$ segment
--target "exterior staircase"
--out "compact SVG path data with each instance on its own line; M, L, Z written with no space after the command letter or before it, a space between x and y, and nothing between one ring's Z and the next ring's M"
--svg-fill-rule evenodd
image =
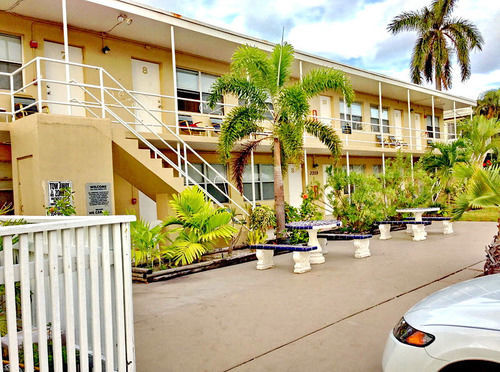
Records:
M160 158L155 158L149 148L140 148L140 141L136 138L129 138L126 131L119 128L113 128L113 166L116 173L139 189L150 198L156 201L156 194L169 194L181 192L185 187L184 177L177 175L173 168L166 167L166 163Z

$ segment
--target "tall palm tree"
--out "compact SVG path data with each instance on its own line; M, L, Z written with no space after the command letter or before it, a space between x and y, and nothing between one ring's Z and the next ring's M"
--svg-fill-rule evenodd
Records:
M500 89L492 89L481 94L477 101L477 105L475 109L475 115L484 115L487 119L493 118L500 119Z
M461 70L462 81L468 80L471 73L469 52L475 49L482 50L483 40L481 34L475 25L469 21L461 18L452 17L452 12L457 0L434 0L429 7L425 7L418 11L412 11L404 12L394 18L387 27L388 31L395 34L405 31L417 31L418 37L413 50L411 65L411 78L414 83L421 84L424 77L427 82L435 81L436 90L449 89L452 83L451 64L451 57L455 53Z
M486 168L478 166L469 166L462 164L455 166L455 174L460 178L468 180L464 191L457 199L453 219L459 219L465 211L472 208L496 207L500 214L500 166L494 166ZM484 270L485 274L500 273L500 215L498 221L498 231L493 241L486 249L487 255Z
M460 129L462 137L466 144L469 154L469 161L473 164L482 165L488 151L498 153L500 149L500 139L498 135L500 134L500 121L495 118L488 119L485 117L476 115L471 119L465 120L460 123Z
M277 223L277 237L283 236L285 228L284 192L283 187L283 171L289 162L300 162L303 146L303 135L304 131L316 137L327 146L333 156L339 157L341 149L341 143L333 128L309 117L310 110L309 99L327 90L335 90L344 96L347 103L351 103L354 97L354 92L347 78L342 72L331 69L318 69L310 71L301 81L292 82L290 78L294 51L292 46L286 43L276 46L270 54L250 46L241 46L233 53L230 73L217 79L213 85L208 104L213 107L221 100L224 94L231 94L238 97L240 105L233 108L225 117L219 138L219 153L223 161L227 163L231 157L231 151L238 142L256 133L261 133L244 143L241 151L233 161L233 177L240 192L243 192L243 170L251 153L262 141L271 140L274 163L274 192ZM268 127L264 121L269 121L272 127Z

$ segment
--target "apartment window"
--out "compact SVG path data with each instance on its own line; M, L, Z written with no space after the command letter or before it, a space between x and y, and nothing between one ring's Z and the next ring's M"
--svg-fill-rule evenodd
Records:
M255 189L255 200L270 200L274 199L274 178L273 165L269 164L256 164L254 167ZM253 200L252 187L252 177L251 166L247 165L244 170L243 177L244 196L250 200Z
M346 121L341 122L343 133L346 128L348 132L349 129L358 130L363 130L362 121L362 103L352 103L350 107L345 104L343 100L340 100L340 118ZM344 110L347 110L347 116L344 111ZM352 123L352 129L351 126L351 121Z
M229 201L227 197L220 191L217 189L223 190L225 194L228 195L228 185L226 181L226 167L222 164L210 164L222 177L217 174L205 164L191 164L188 168L188 174L193 181L189 180L189 185L198 184L202 188L208 191L210 195L214 197L219 203L225 203ZM213 184L215 184L218 188L216 188ZM212 181L212 183L208 181Z
M202 72L183 69L178 68L176 72L177 78L177 85L178 107L179 111L185 111L192 112L215 115L223 115L223 100L220 101L213 110L205 103L208 99L213 84L219 76L207 74Z
M4 34L0 34L0 72L5 72L10 73L22 66L22 53L21 38L17 36L13 36ZM0 89L5 89L10 90L10 78L7 76L0 76ZM22 88L22 73L19 73L14 76L14 89L16 90Z
M383 173L383 166L380 164L376 164L378 165L373 165L372 167L372 171L374 175L379 175Z
M449 122L448 125L448 139L456 139L455 126L453 122Z
M365 165L361 165L351 164L349 166L349 172L352 173L356 172L357 173L365 173ZM343 165L343 168L346 172L347 170L347 166L345 165Z
M265 103L267 106L268 108L269 109L265 111L264 116L266 120L272 121L274 120L273 113L274 108L270 97L269 96ZM240 99L239 99L238 103L241 107L242 106L247 104L246 100Z
M375 106L371 106L370 108L371 124L371 128L372 132L375 132L380 133L379 109L379 107ZM388 108L382 108L382 122L383 132L385 133L389 133L389 131Z
M434 132L435 134L435 138L440 138L440 133L439 118L438 116L434 116L434 129L433 131L432 120L432 115L428 115L426 116L427 130L427 137L430 138L434 138Z

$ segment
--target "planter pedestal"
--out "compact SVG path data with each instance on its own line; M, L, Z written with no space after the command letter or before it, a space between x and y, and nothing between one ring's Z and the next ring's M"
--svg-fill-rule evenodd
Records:
M390 234L391 225L389 224L380 224L379 227L380 232L380 236L379 239L384 240L391 239L392 237L391 232Z
M370 253L369 247L370 239L354 239L353 241L355 249L354 256L356 258L363 258L371 256L371 251Z
M257 270L263 270L271 268L274 266L273 258L274 252L273 250L269 250L257 249L256 252L256 256L258 261L256 267Z

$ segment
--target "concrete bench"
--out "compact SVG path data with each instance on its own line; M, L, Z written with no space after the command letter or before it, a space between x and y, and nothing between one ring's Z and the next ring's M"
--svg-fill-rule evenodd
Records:
M282 244L256 244L249 247L256 250L257 263L256 270L263 270L271 268L274 266L273 260L274 250L288 251L293 251L294 269L294 273L304 273L311 270L311 268L309 260L310 252L319 248L316 246L294 245Z
M355 258L362 258L371 256L371 253L369 249L370 238L372 238L372 234L355 234L357 233L349 234L343 234L327 232L323 232L318 234L318 238L322 238L328 241L335 240L353 240L354 248L355 248L354 255Z
M443 234L451 234L454 232L451 220L451 217L435 216L431 216L433 217L422 217L423 222L424 221L431 221L429 222L436 221L442 221L443 223ZM416 219L413 217L411 218L406 218L403 220L413 221Z
M409 220L395 221L386 221L380 221L376 223L379 225L380 235L379 239L384 240L393 238L390 232L391 225L407 225L405 226L411 225L413 230L413 240L418 241L427 239L426 238L425 226L432 223L429 221L415 221Z

